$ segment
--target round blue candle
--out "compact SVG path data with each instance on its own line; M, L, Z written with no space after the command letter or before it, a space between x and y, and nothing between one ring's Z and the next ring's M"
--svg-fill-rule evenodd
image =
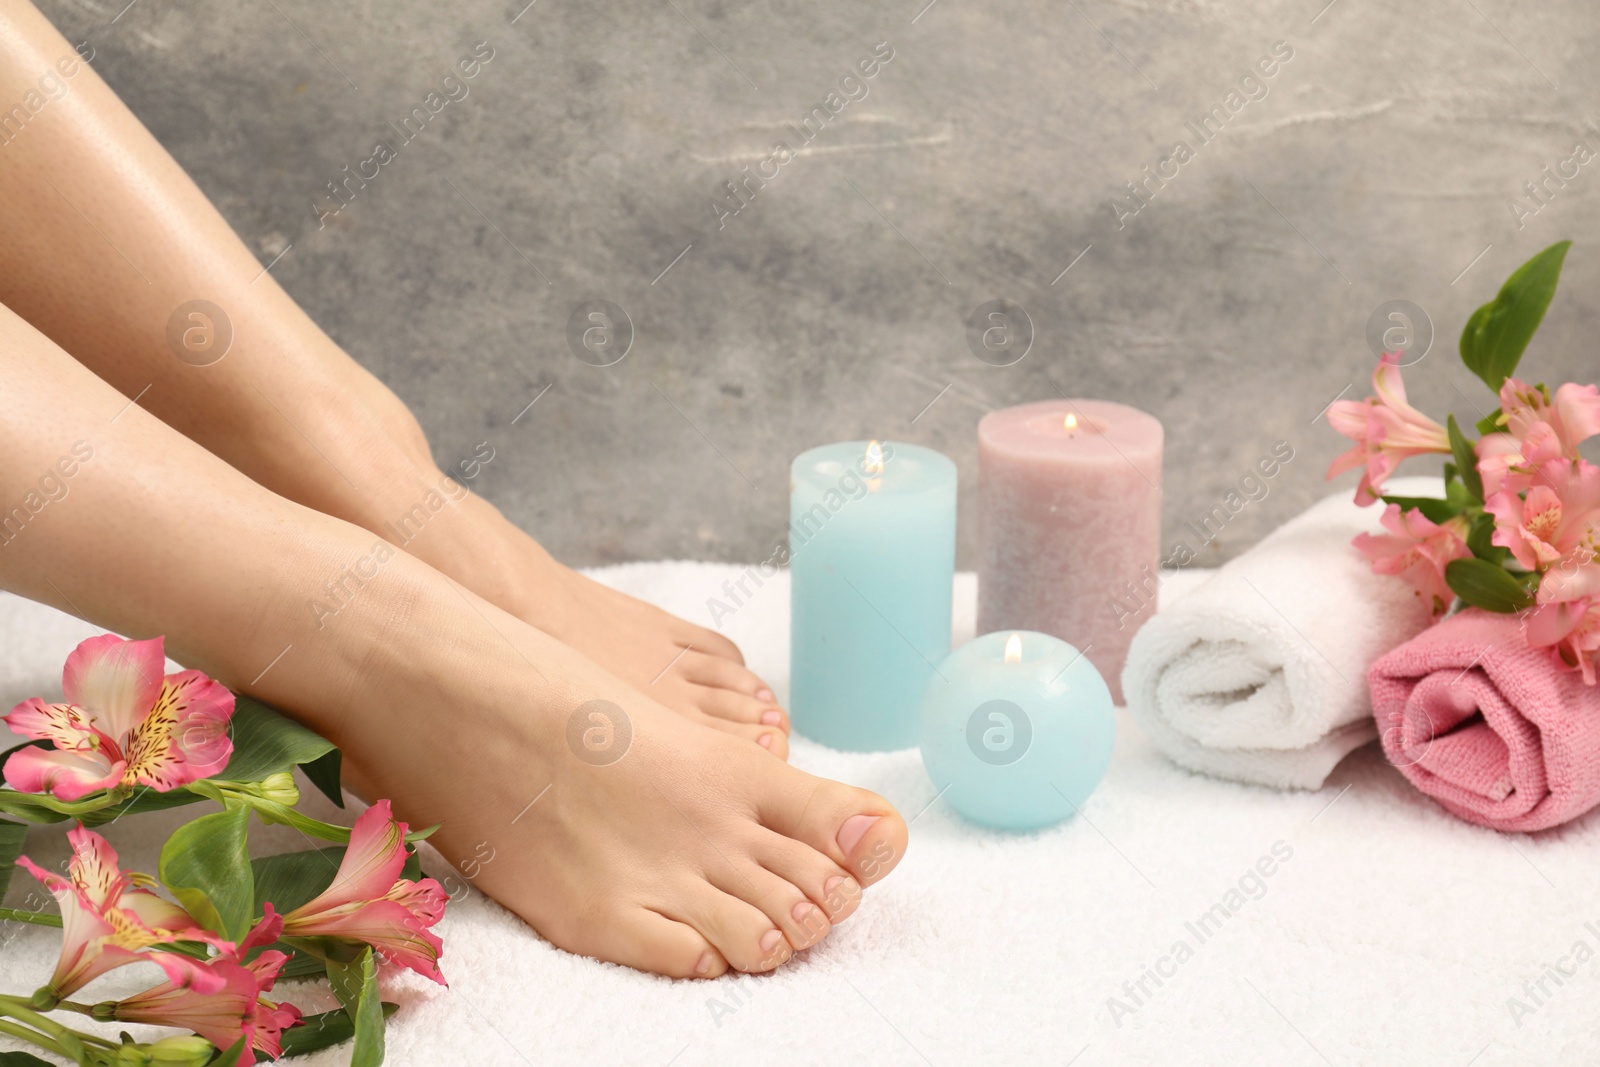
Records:
M948 655L929 685L921 709L921 753L926 770L946 801L961 814L983 825L1005 830L1030 830L1053 824L1073 815L1100 782L1109 764L1115 738L1115 721L1110 691L1095 667L1074 646L1046 634L1029 631L1001 631L980 636Z
M956 518L956 468L948 456L914 445L860 441L821 446L797 456L791 467L790 562L792 581L790 716L795 729L804 736L841 750L878 751L911 747L917 743L919 704L935 666L950 649Z

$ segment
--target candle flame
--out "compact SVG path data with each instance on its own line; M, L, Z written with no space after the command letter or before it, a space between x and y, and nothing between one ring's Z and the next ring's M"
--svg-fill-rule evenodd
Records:
M1007 640L1004 649L1004 663L1017 663L1021 661L1022 653L1020 635L1014 632Z
M1078 424L1078 420L1075 413L1069 413L1065 416L1063 424L1065 429L1069 432L1075 431Z
M865 451L863 470L868 476L876 477L882 474L884 470L884 463L883 452L880 442L876 440L871 440Z

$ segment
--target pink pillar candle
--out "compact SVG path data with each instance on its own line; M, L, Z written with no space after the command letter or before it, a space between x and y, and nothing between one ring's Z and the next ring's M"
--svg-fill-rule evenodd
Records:
M1123 701L1119 678L1133 634L1155 608L1161 513L1162 426L1154 416L1121 404L1089 399L1060 399L1023 405L989 413L979 423L979 580L978 633L1028 629L1058 637L1081 650L1106 681L1117 704Z

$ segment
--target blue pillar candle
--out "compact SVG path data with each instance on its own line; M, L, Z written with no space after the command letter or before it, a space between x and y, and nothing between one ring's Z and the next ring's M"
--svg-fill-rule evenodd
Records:
M792 581L790 717L800 734L836 749L883 752L917 744L920 697L950 647L956 522L956 468L948 456L913 445L861 441L827 445L800 454L791 465L790 565Z
M998 829L1029 830L1051 825L1073 815L1097 786L1109 765L1116 732L1111 692L1093 664L1073 646L1050 635L1029 631L1001 631L982 635L948 655L927 689L921 712L921 755L934 785L954 809L975 822Z

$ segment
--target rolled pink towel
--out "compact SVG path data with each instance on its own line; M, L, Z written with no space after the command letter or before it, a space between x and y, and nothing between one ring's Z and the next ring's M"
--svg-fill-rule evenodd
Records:
M1581 673L1561 668L1547 650L1528 647L1518 617L1468 609L1446 619L1376 660L1368 674L1374 713L1385 754L1419 790L1462 819L1501 831L1534 832L1570 821L1600 804L1600 688L1585 685Z

